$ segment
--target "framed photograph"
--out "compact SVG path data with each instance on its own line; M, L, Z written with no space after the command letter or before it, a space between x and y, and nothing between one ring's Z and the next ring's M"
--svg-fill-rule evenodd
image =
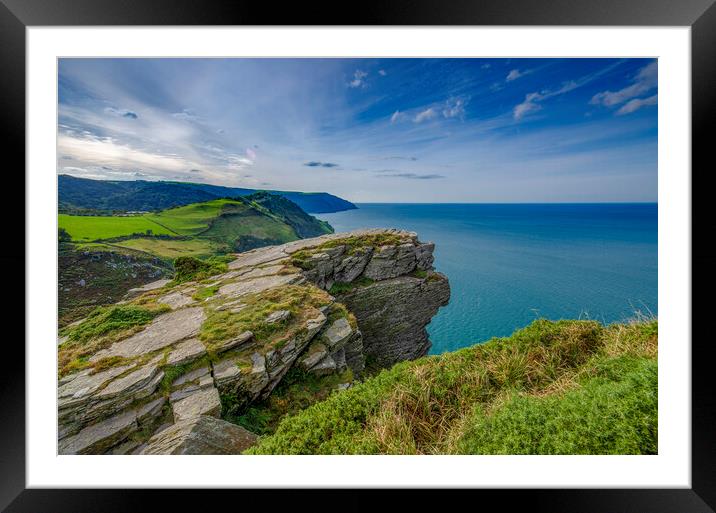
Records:
M10 511L135 510L151 499L186 510L219 488L226 501L264 500L267 491L292 504L291 488L345 504L366 503L377 489L466 489L514 509L545 511L714 511L716 456L709 344L693 330L692 318L707 317L708 301L692 301L692 291L710 288L712 258L692 240L700 223L708 234L713 214L696 209L696 195L707 194L706 173L707 125L713 122L716 13L712 0L633 2L459 2L437 7L421 1L366 7L344 19L318 4L283 10L219 3L2 0L0 23L6 151L18 157L12 190L25 190L26 234L25 259L7 256L7 269L23 267L25 302L25 349L7 343L6 365L3 392L5 410L0 505ZM429 499L416 490L408 501ZM703 272L691 283L697 261Z

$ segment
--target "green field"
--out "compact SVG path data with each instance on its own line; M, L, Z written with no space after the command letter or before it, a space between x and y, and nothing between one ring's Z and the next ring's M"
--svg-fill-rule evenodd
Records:
M177 235L169 229L154 222L146 216L78 216L59 214L58 219L59 227L64 228L74 241L84 242L128 236L139 233L146 233L149 229L153 235Z
M170 260L183 256L207 257L229 251L244 250L268 244L280 244L299 238L295 229L278 216L258 203L240 200L219 199L170 209L157 213L150 213L134 216L79 216L64 214L58 216L59 226L69 234L73 243L99 251L133 250ZM151 235L164 237L146 237L149 230Z

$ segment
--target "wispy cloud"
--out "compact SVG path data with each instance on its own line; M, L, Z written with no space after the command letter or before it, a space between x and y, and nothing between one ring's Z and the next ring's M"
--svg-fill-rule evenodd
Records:
M639 70L629 86L613 92L609 90L598 93L592 97L590 103L610 107L618 105L627 101L632 98L640 96L651 91L657 87L658 79L658 66L657 61L654 61Z
M365 80L368 75L368 73L357 68L353 75L353 79L347 84L351 88L357 88L365 85Z
M522 72L518 69L512 69L508 74L505 79L508 82L513 81L525 75L528 72Z
M127 118L134 119L138 119L138 115L134 112L126 109L119 109L111 107L105 108L105 112L112 115Z
M539 92L528 93L525 97L524 101L513 108L513 118L518 121L524 118L527 114L536 112L542 109L541 102L550 98L568 93L592 82L598 78L611 71L621 63L617 61L596 72L583 76L576 80L569 80L562 83L562 85L554 89L546 89Z
M380 69L378 72L379 75L382 76L386 76L387 74L387 73L384 69Z
M468 101L464 98L451 98L446 101L445 106L442 111L444 118L451 118L458 117L463 118L465 114L465 107Z
M311 167L334 168L339 166L339 164L330 162L310 161L303 164L304 166Z
M399 173L387 173L376 175L380 178L398 178L414 180L428 180L445 178L445 175L435 174L419 174L411 172L403 172Z
M437 116L437 112L434 108L430 107L416 114L413 120L416 123L421 123L421 122L435 118Z
M392 115L390 119L392 125L393 124L395 123L404 116L403 115L399 110L396 110Z
M618 115L623 115L628 114L634 112L642 107L647 106L656 105L658 101L658 95L654 95L648 98L640 99L633 99L624 104L616 113Z

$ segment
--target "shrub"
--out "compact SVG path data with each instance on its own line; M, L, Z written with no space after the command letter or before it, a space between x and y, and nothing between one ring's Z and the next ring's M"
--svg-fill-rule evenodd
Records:
M219 259L211 261L203 261L193 257L178 257L174 262L174 268L175 272L174 283L183 283L188 281L204 279L217 274L227 271L227 265Z

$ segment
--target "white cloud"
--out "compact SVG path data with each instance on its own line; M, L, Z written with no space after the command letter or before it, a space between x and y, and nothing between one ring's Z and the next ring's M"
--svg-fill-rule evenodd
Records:
M392 124L396 123L403 115L401 112L396 110L393 114L390 119L391 123Z
M514 69L510 71L506 77L506 81L512 81L524 76L525 73L521 72L517 69Z
M467 101L463 98L451 98L446 101L444 109L442 111L443 116L446 118L460 117L464 117L465 112L465 108Z
M655 61L640 69L632 81L632 84L620 90L614 92L608 91L600 92L593 96L590 102L592 104L610 107L618 105L631 99L642 95L652 90L657 87L658 71L658 66L656 61Z
M427 120L433 119L437 114L435 110L431 107L427 109L420 112L415 116L414 121L416 123L420 123Z
M658 100L658 95L654 95L648 98L640 99L633 99L624 104L616 113L618 115L622 115L634 112L644 106L656 105Z
M490 63L486 63L481 66L481 69L490 69L491 65Z
M384 76L388 75L387 74L387 72L383 69L381 69L378 71L379 75Z
M616 67L620 63L616 62L594 73L582 77L576 80L571 80L563 83L559 88L551 90L547 89L537 92L530 93L525 96L525 101L514 107L513 112L513 118L518 121L529 113L539 111L542 107L539 103L549 98L570 92L587 84Z
M58 138L58 149L60 153L71 156L79 161L125 168L146 167L159 170L170 171L178 171L198 166L188 162L184 158L156 154L117 143L112 138L76 137L60 134Z
M183 109L182 112L173 113L172 116L177 119L195 122L200 121L200 119L195 113L195 112L190 109Z
M348 84L349 87L354 88L365 86L365 79L368 75L368 73L361 70L357 70L354 72L353 79Z
M513 112L513 116L515 120L521 120L526 114L540 110L542 107L536 102L538 102L545 98L542 94L534 92L536 93L530 93L525 96L525 101L518 105L514 107Z

